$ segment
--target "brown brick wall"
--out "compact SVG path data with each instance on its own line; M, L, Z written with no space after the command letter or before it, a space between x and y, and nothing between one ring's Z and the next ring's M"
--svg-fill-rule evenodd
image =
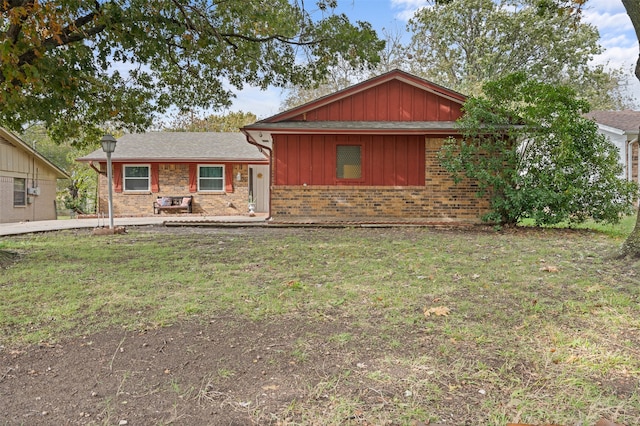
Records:
M277 220L308 218L354 220L375 218L381 220L477 220L488 209L488 199L476 197L477 186L466 180L456 185L448 174L439 164L437 154L444 140L438 139L426 139L425 185L405 187L373 186L274 186L272 190L272 217Z
M153 215L153 202L160 196L186 196L193 195L193 214L214 216L227 215L239 215L248 214L248 166L244 164L233 164L233 183L234 191L230 193L217 193L189 192L189 164L159 164L159 193L141 193L113 192L113 198L114 216L144 216ZM106 176L101 174L99 181L99 211L108 215L108 192ZM181 213L162 211L160 215L167 215L186 214ZM239 171L243 180L236 182L236 176Z

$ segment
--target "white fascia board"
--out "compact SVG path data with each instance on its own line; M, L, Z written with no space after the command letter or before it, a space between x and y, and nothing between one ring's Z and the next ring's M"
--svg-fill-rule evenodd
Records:
M627 132L621 129L616 128L597 123L600 130L608 132L613 134L620 135L625 135Z

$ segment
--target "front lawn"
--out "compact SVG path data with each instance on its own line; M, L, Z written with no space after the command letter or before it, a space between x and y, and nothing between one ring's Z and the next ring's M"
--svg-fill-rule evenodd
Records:
M72 342L97 342L118 330L130 336L153 332L170 333L170 326L201 327L206 335L216 323L232 334L239 359L216 354L217 347L193 349L188 356L223 359L212 373L193 361L159 379L139 379L137 390L147 398L173 398L172 409L158 417L157 425L168 423L174 410L177 419L214 419L195 410L223 411L235 424L417 424L423 423L503 425L509 422L593 425L601 417L631 425L640 417L640 263L613 259L623 235L583 230L521 228L497 232L488 228L469 230L437 230L421 228L243 228L239 229L132 227L126 235L92 237L88 231L70 231L4 238L0 248L15 254L0 276L0 356L12 363L9 353L31 353L29 348L59 345L71 351ZM116 403L123 389L115 387L107 400L92 400L103 408L89 419L101 425L131 415L132 397L124 404ZM111 364L125 355L117 336L102 364L111 376L117 371ZM146 374L131 367L121 368L128 380ZM15 417L23 405L17 403L7 408ZM244 364L241 354L260 352ZM70 413L61 411L57 420L66 420ZM9 378L0 383L9 393ZM266 346L261 339L281 342Z

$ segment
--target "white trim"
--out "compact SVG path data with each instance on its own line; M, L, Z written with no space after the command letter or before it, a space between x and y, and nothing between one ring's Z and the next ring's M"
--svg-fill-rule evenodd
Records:
M616 128L599 123L596 122L600 130L605 131L618 135L623 135L627 134L627 132L621 129Z
M224 164L198 164L197 171L197 188L198 192L213 193L226 193L226 172ZM222 170L222 188L219 190L213 190L201 189L200 184L201 177L200 174L200 169L203 167L220 167ZM219 178L210 178L206 177L203 179L212 180L219 180Z
M638 138L636 138L632 140L627 142L627 148L626 153L627 165L626 169L627 173L627 180L629 181L633 181L633 144L638 142Z
M151 191L151 164L122 164L122 188L123 192L130 193L147 193ZM147 189L142 189L130 190L126 189L126 167L147 167L148 171L148 178L147 176L148 184ZM142 179L144 178L138 177L132 177L129 179Z

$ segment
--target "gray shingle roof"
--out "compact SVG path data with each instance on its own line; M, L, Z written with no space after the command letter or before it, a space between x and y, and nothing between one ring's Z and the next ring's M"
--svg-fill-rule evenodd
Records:
M118 139L115 151L112 155L112 161L209 161L256 162L265 161L266 157L255 146L248 143L244 134L240 133L196 132L150 132L138 134L127 134ZM77 160L79 161L106 161L106 153L99 149Z
M640 125L640 111L627 110L619 111L608 111L596 110L585 114L586 117L594 119L598 123L610 127L624 131L628 133L638 133Z

